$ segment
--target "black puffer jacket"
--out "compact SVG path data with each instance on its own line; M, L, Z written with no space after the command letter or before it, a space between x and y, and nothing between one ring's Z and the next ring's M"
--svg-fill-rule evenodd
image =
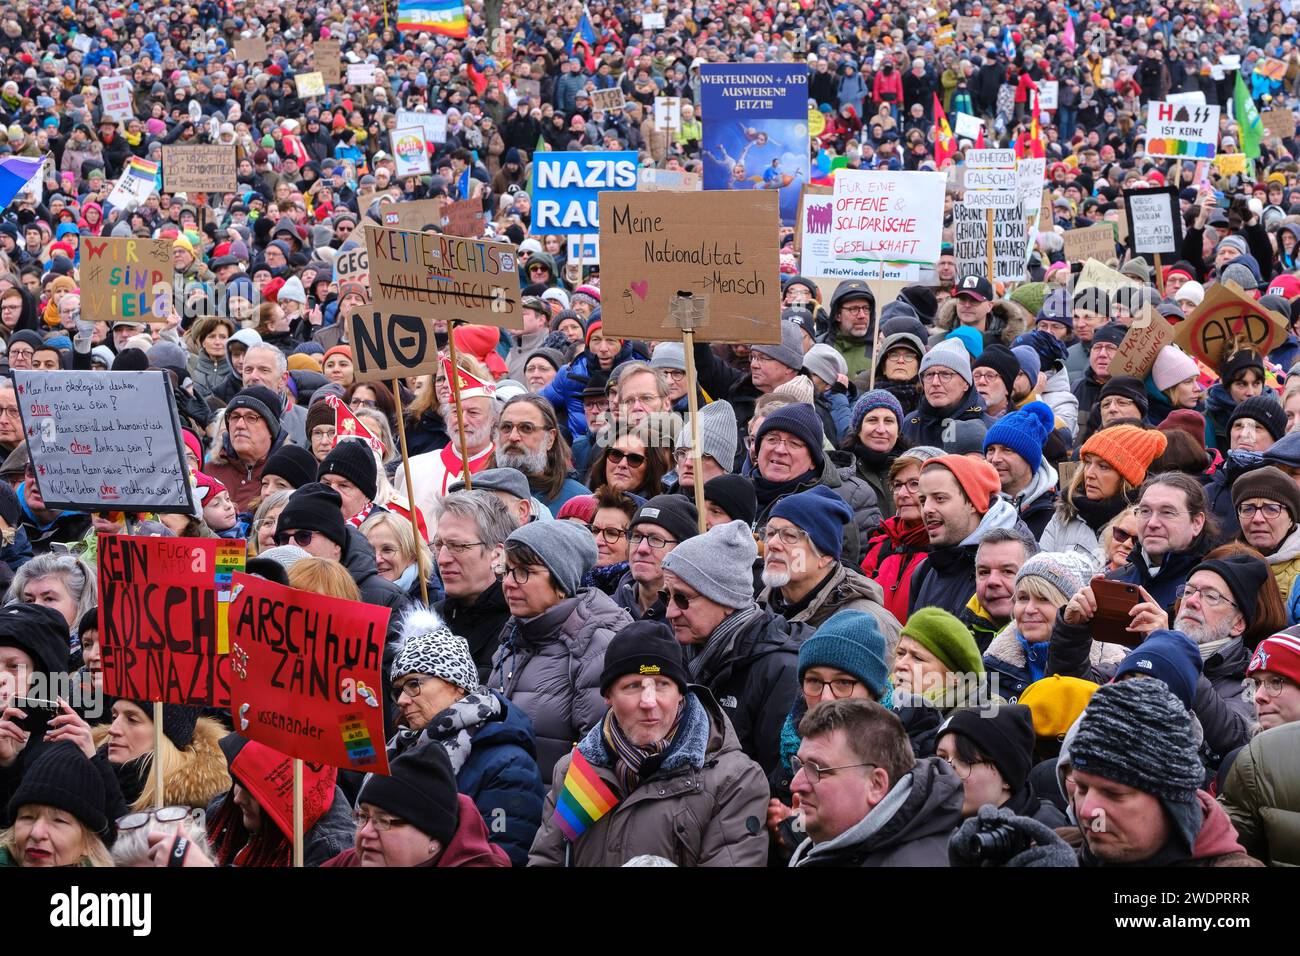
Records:
M905 415L902 426L902 433L913 446L924 445L943 447L945 426L948 421L980 420L989 428L995 421L988 415L983 400L972 384L964 395L951 409L935 410L923 395L915 411L909 415Z

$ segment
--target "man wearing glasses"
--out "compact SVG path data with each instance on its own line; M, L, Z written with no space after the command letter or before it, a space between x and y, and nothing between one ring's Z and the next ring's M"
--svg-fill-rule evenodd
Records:
M17 401L17 396L12 378L0 376L0 454L6 457L17 448L23 445L22 423Z
M875 299L866 282L859 279L850 279L840 282L830 300L831 329L819 338L820 343L832 346L843 356L847 365L847 375L851 378L870 369L873 350L872 336L875 326Z
M919 375L922 388L922 397L915 412L905 417L902 426L903 434L913 445L920 444L943 447L949 421L981 421L987 426L994 424L979 393L975 388L969 353L959 341L946 340L930 348L920 363Z
M647 500L635 513L627 528L629 570L618 583L612 596L615 603L626 610L635 619L665 619L663 559L680 543L696 536L698 532L698 514L692 501L680 495L660 495Z
M252 503L260 496L262 471L272 450L282 443L278 398L268 388L258 385L246 388L235 395L227 406L225 416L226 438L221 449L207 468L207 473L221 481L227 487L239 511L250 510Z
M569 498L590 493L589 489L567 476L571 463L568 443L560 433L553 406L541 396L528 394L513 397L503 407L497 429L496 465L502 468L516 469L526 475L533 496L555 515Z

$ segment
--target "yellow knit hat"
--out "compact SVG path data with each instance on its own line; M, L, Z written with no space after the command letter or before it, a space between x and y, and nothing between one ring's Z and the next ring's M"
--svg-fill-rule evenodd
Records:
M1020 695L1018 702L1030 708L1035 734L1044 738L1062 738L1087 705L1099 685L1093 682L1077 678L1059 675L1052 675L1030 684Z

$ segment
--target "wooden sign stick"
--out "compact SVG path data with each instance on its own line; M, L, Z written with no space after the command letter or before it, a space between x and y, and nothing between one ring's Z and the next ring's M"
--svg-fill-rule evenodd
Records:
M464 429L463 410L460 400L459 371L454 335L456 320L448 319L448 345L451 368L450 382L453 396L453 402L456 408L457 428L463 471L463 478L465 485L465 490L472 490L471 477L466 438Z

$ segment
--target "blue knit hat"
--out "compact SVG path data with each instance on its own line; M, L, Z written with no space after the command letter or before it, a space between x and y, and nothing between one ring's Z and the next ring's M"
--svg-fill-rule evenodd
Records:
M780 430L791 434L803 441L807 445L814 468L820 470L824 463L823 441L824 431L820 417L812 405L804 403L796 403L782 407L767 417L759 427L756 437L756 449L761 449L764 436L774 430Z
M975 328L963 325L953 329L945 336L945 340L957 340L966 348L972 358L978 358L982 352L984 345L983 335Z
M1011 350L1016 357L1020 364L1021 370L1029 380L1031 387L1036 387L1038 376L1041 369L1041 360L1037 352L1032 346L1026 345L1013 346Z
M1055 417L1051 408L1043 402L1035 401L1028 403L1022 408L999 419L987 432L982 446L985 453L991 445L1001 445L1007 447L1025 460L1034 473L1041 466L1043 445L1055 427Z
M1156 630L1126 656L1115 671L1116 681L1128 674L1140 674L1163 681L1169 691L1189 709L1195 697L1198 679L1203 669L1203 662L1198 647L1191 638L1179 631Z
M770 512L770 516L784 518L808 534L812 542L821 553L839 559L842 553L843 527L853 521L853 511L836 492L823 485L819 485L807 491L787 496L779 500Z
M877 389L863 394L854 405L852 411L852 432L855 436L859 432L863 420L867 414L874 410L883 408L889 410L895 415L900 427L904 413L901 404L895 396L887 390Z
M830 617L799 647L798 674L801 679L809 669L815 666L832 667L852 675L864 683L875 699L880 700L889 692L888 680L889 672L886 663L886 642L873 616L866 612L854 610L841 610Z

